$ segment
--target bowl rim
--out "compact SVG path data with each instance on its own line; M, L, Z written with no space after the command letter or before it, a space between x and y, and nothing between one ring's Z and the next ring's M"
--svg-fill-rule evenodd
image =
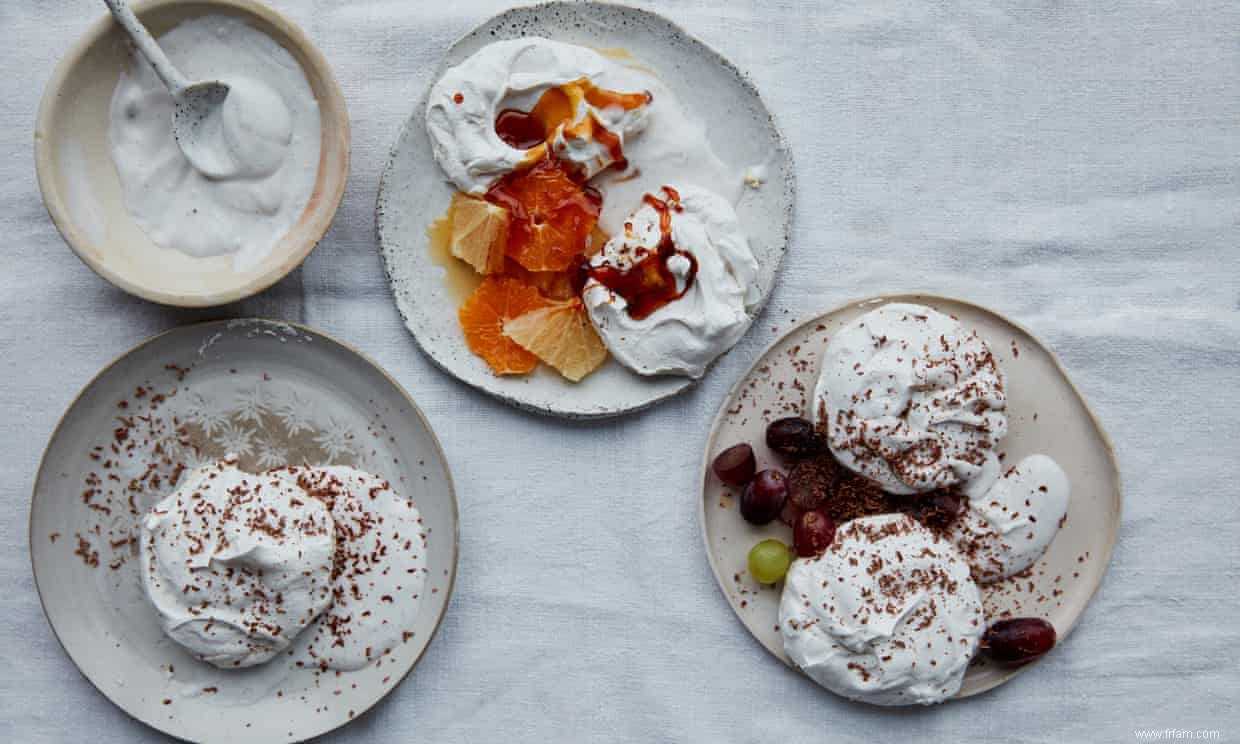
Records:
M451 560L442 606L424 646L406 669L386 691L348 720L319 732L315 737L335 731L361 718L390 696L413 672L426 655L439 632L451 606L460 560L460 509L456 485L446 452L428 417L406 388L373 358L355 346L318 328L293 321L276 320L255 316L204 321L177 326L155 333L116 355L91 376L81 387L64 409L48 437L39 461L32 486L27 525L27 548L34 587L47 625L60 648L84 680L113 706L132 719L157 731L182 741L181 734L173 732L162 723L139 716L120 703L83 670L58 631L48 610L39 581L33 550L35 502L43 484L48 452L64 427L68 416L86 394L105 375L129 357L175 333L206 330L213 327L226 327L233 323L276 323L289 326L305 334L318 337L350 353L378 373L406 401L410 412L424 425L439 459L445 464L445 480L453 524Z
M892 302L915 301L956 303L998 318L1027 336L1046 354L1074 397L1078 400L1102 443L1115 484L1114 500L1115 530L1106 541L1101 556L1102 570L1097 579L1088 589L1088 595L1081 609L1065 628L1056 627L1057 637L1053 651L1060 647L1080 622L1100 591L1109 571L1120 536L1123 517L1124 485L1121 462L1113 440L1087 397L1070 375L1056 352L1024 324L990 306L954 295L913 289L878 293L849 299L805 314L801 320L782 332L754 357L754 361L729 387L723 396L702 444L702 455L698 468L697 522L703 554L719 591L748 636L766 655L773 656L784 666L800 676L805 676L791 664L769 650L758 636L750 630L729 592L728 586L713 557L707 524L705 486L711 474L711 448L728 413L728 403L736 396L769 355L790 336L828 316L856 307L878 307ZM1009 668L1004 676L985 687L963 694L957 693L943 702L948 703L962 701L988 692L1005 684L1043 660L1045 655L1033 661Z
M251 276L247 281L222 289L198 293L173 292L137 282L97 258L101 253L88 250L93 244L77 226L57 183L54 158L55 148L49 135L61 110L62 90L87 51L110 34L120 32L111 16L106 14L96 20L61 57L45 87L36 116L34 143L36 177L44 205L58 232L77 257L100 277L129 294L162 305L191 308L211 307L241 300L262 292L286 276L303 263L329 229L342 201L350 170L351 130L347 105L341 88L326 58L293 21L258 0L197 0L197 5L214 6L256 18L279 30L307 60L306 68L322 81L325 95L319 97L320 119L328 118L338 130L343 146L338 177L333 177L331 164L321 162L317 179L326 185L319 198L307 205L298 221L305 220L307 237L295 242L286 256L265 271ZM139 17L150 12L183 4L177 0L138 0L130 5Z

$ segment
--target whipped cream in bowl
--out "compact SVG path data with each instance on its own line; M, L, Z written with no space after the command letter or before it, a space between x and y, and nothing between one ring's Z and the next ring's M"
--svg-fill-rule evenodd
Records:
M224 161L231 172L222 178L237 178L255 180L268 178L285 164L290 146L295 142L295 117L301 110L290 110L281 93L268 84L250 77L232 77L227 82L231 89L219 110L213 139L209 141L217 157ZM298 108L312 108L317 115L317 104L311 107L303 103ZM301 174L307 173L311 169L303 168ZM304 137L296 137L300 144Z
M201 130L225 171L209 178L188 162L173 136L174 101L148 64L130 49L119 26L110 17L100 21L62 61L47 88L39 114L35 147L39 182L50 216L71 248L96 272L125 291L160 303L181 306L207 306L238 300L268 287L298 265L327 230L343 194L349 163L349 124L344 98L325 59L295 25L254 0L226 3L156 4L139 8L140 21L159 31L159 41L174 63L192 79L224 81L231 89L221 106L201 121Z
M758 267L734 210L724 197L694 185L664 186L657 195L649 193L625 223L623 233L615 236L590 261L583 296L589 314L610 352L623 364L642 375L676 374L699 378L713 360L736 343L751 324L751 311L760 299L756 282ZM633 279L649 273L664 274L656 287L630 286Z
M235 270L242 271L261 262L299 218L309 201L318 173L321 143L320 112L310 84L292 56L269 37L240 20L225 16L202 16L184 22L159 38L162 49L194 79L223 79L233 88L216 114L201 125L215 131L217 157L235 162L236 175L219 179L199 172L182 152L171 127L175 101L153 69L143 58L135 56L131 67L123 71L113 95L108 131L112 157L122 187L125 203L136 222L158 247L195 257L230 256Z

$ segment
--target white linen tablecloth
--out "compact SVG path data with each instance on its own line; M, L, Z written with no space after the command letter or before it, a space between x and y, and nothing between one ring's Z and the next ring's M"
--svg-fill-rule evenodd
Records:
M39 455L63 408L104 363L154 332L203 318L256 315L302 321L344 338L378 360L411 391L442 438L459 488L462 548L456 593L441 631L415 673L379 707L326 740L358 742L827 741L1136 741L1136 729L1218 730L1222 741L1240 741L1240 55L1240 5L1234 0L974 0L967 2L916 0L686 0L657 7L750 73L788 136L800 175L795 235L766 316L700 387L652 411L603 423L573 424L519 412L461 385L432 366L404 330L391 299L375 245L372 205L388 150L448 44L505 5L496 1L271 0L307 31L336 68L353 117L353 171L335 226L300 270L256 299L211 311L176 311L131 298L95 276L65 246L44 212L34 178L31 131L42 90L58 57L104 10L96 0L7 0L0 4L0 69L7 75L0 107L0 228L6 257L0 276L0 446L0 740L7 742L133 742L161 738L112 706L77 673L45 623L32 582L26 541L30 491ZM1126 487L1122 534L1106 581L1074 634L1046 662L984 697L924 710L885 710L845 703L784 668L745 633L712 580L699 536L697 467L709 423L729 385L788 322L855 297L911 288L956 295L994 307L1029 327L1059 353L1116 441Z

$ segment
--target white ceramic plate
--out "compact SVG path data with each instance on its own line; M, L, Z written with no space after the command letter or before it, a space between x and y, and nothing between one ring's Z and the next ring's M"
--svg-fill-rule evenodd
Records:
M768 179L761 189L747 190L737 209L760 265L759 283L764 304L773 285L789 236L794 192L793 163L782 136L751 82L727 60L661 16L639 9L593 2L556 3L513 9L491 19L457 42L449 51L434 79L486 44L501 39L535 35L597 48L622 49L659 72L681 101L697 118L710 123L708 132L715 149L737 168L765 164ZM444 267L430 256L426 227L446 210L454 190L435 163L424 127L425 97L398 137L380 184L376 220L381 251L399 312L419 345L437 365L464 382L522 408L572 418L606 417L641 409L689 388L694 382L683 377L642 378L611 360L580 383L569 383L544 366L525 377L497 377L467 347L456 317L460 298L446 280Z
M770 653L789 665L777 626L781 586L760 586L747 573L747 554L755 542L772 537L791 544L791 530L777 521L761 528L748 524L739 514L736 495L713 475L709 465L720 451L742 441L753 445L760 467L785 467L764 445L765 424L781 416L806 415L819 372L821 355L832 333L869 310L889 302L922 303L958 318L967 328L976 328L998 358L1007 379L1009 431L1001 446L1006 462L1015 462L1029 454L1044 453L1054 458L1067 473L1073 486L1067 521L1029 578L982 586L988 619L1009 611L1014 616L1043 616L1053 623L1061 640L1071 631L1102 580L1118 535L1121 501L1119 473L1110 442L1096 418L1053 354L1027 331L994 312L963 301L928 295L901 295L850 303L797 326L776 342L729 392L712 426L702 464L703 495L700 516L708 559L721 589L743 624ZM958 697L967 697L997 686L1029 666L1013 668L978 660L970 667Z
M330 730L365 712L403 679L426 649L446 609L453 584L457 555L457 510L450 474L438 441L416 405L390 377L359 353L317 332L301 327L266 321L221 321L175 329L142 343L103 370L69 407L47 446L37 477L31 506L30 539L35 582L51 626L74 663L101 692L130 715L168 734L194 741L267 742L305 739ZM194 659L163 635L143 595L132 545L140 514L169 491L172 484L147 478L130 499L129 480L141 474L156 447L170 452L178 448L166 434L168 424L183 425L205 460L236 450L245 468L304 463L352 464L383 476L419 507L429 533L428 581L409 639L375 664L340 676L291 669L278 658L253 670L222 671ZM84 492L92 487L104 492L84 503ZM193 456L182 448L170 460L183 461ZM129 460L123 454L131 443L139 456Z

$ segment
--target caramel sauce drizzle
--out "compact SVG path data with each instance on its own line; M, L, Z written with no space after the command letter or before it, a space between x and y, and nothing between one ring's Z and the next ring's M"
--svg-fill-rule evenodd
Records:
M613 162L612 166L622 170L627 167L619 135L605 128L591 110L579 121L575 121L582 102L596 109L617 108L628 111L650 103L652 99L650 92L634 93L622 93L597 87L584 77L577 80L546 90L529 112L511 108L500 111L496 118L495 129L500 138L511 147L527 151L521 166L527 167L541 161L548 153L556 131L563 127L564 139L594 141L606 148Z
M660 241L653 250L637 249L645 254L625 270L610 265L596 266L582 265L583 280L592 278L626 301L626 312L636 320L642 320L666 305L684 296L694 282L698 268L697 260L693 254L677 248L672 237L671 218L673 211L681 211L680 196L675 189L664 185L662 191L667 199L660 199L653 194L643 195L643 202L659 213ZM669 259L677 255L685 257L690 267L684 281L684 287L678 290L675 275L668 266ZM626 233L632 224L626 223Z

